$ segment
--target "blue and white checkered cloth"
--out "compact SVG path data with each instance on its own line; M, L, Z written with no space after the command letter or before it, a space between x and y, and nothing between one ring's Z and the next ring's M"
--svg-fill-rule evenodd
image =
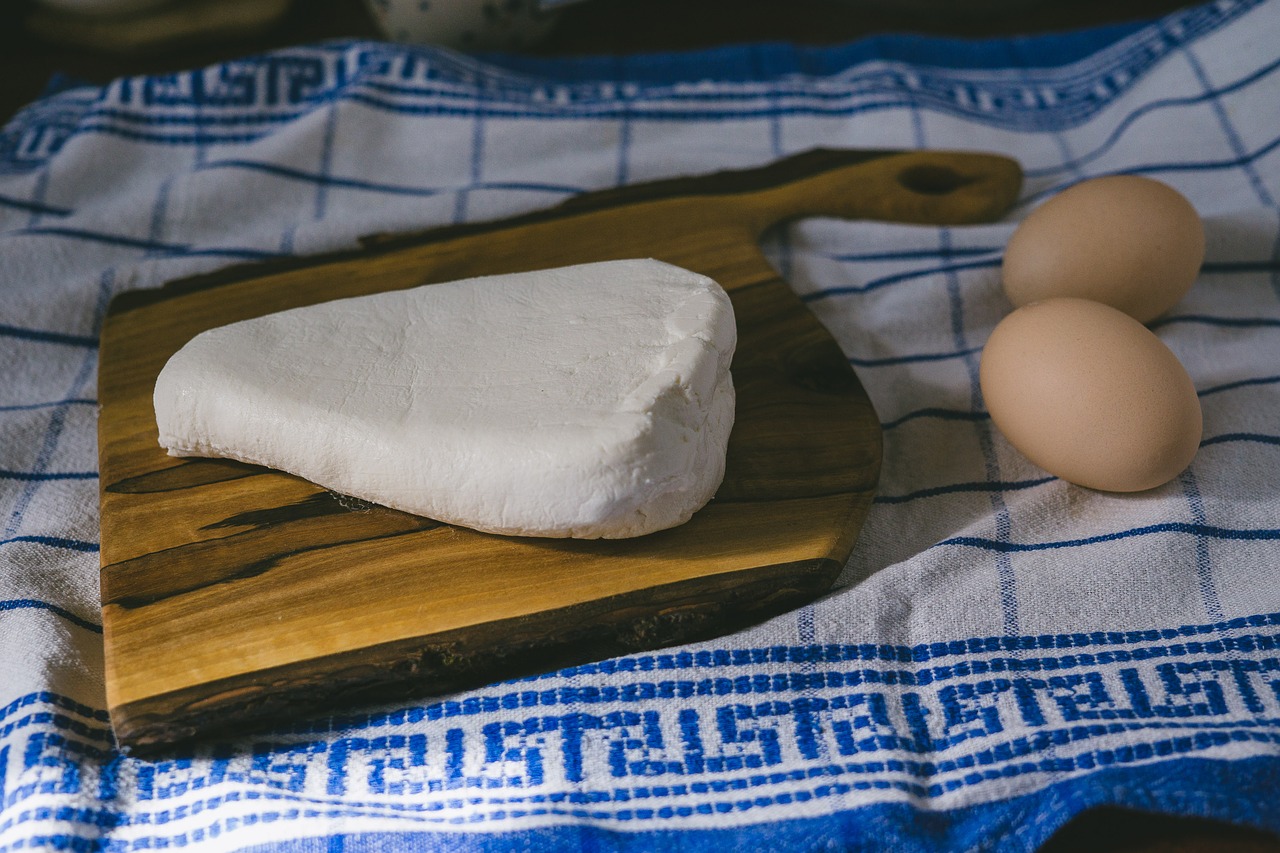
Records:
M0 138L0 850L269 850L1033 850L1077 812L1102 803L1280 828L1280 1L1223 0L1148 22L1057 36L967 42L894 36L817 50L754 44L673 56L566 60L472 58L428 48L349 42L298 48L185 73L66 88L19 113ZM1028 174L1022 201L1004 223L946 228L810 219L769 235L769 255L845 349L884 421L886 455L879 495L836 591L814 604L732 636L414 702L308 719L153 762L117 754L103 707L95 429L96 334L111 295L237 262L350 247L360 235L500 217L549 206L583 190L762 163L814 146L987 149L1018 157ZM1187 473L1151 494L1101 495L1049 477L1014 452L986 416L976 381L981 344L1009 307L998 286L1001 251L1017 220L1050 194L1091 175L1140 172L1173 184L1195 203L1207 225L1208 259L1190 295L1152 326L1189 369L1205 410L1205 442Z

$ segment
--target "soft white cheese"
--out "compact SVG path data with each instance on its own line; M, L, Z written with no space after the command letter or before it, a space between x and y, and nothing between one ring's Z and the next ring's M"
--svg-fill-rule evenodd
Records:
M633 537L681 524L712 497L722 478L736 399L728 367L737 341L731 301L710 278L655 260L624 260L465 280L328 302L214 328L195 337L168 361L156 382L154 400L160 443L174 456L221 456L286 471L342 494L482 531L529 536L597 538Z

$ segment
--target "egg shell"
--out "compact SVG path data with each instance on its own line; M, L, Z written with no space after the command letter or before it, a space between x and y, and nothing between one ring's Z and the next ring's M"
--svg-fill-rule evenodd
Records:
M1097 302L1073 298L1058 298L1033 303L1012 312L999 323L984 346L980 364L980 385L992 421L1016 449L1041 468L1071 483L1105 491L1128 492L1154 488L1176 477L1192 461L1202 437L1202 413L1193 383L1177 357L1155 334L1127 314Z
M1003 286L1010 301L1017 307L1045 298L1074 296L1106 303L1145 323L1167 311L1187 293L1197 276L1205 254L1204 226L1192 204L1176 190L1158 181L1141 176L1119 175L1085 180L1053 196L1030 213L1015 230L1006 247L1002 265Z

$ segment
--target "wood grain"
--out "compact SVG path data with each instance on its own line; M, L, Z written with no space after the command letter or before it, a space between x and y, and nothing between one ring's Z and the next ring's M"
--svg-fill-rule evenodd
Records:
M99 381L103 613L108 704L119 743L143 751L197 736L374 697L444 692L490 679L703 637L750 624L809 600L830 588L850 552L873 493L880 462L880 427L871 406L840 348L764 259L757 245L762 230L782 220L815 214L924 223L966 223L996 219L1018 196L1020 169L1002 156L953 152L815 151L759 169L666 181L577 197L557 208L497 222L370 238L360 250L229 269L113 300L102 335ZM151 397L156 376L168 357L199 331L249 317L338 298L482 275L631 257L655 257L715 278L731 295L740 332L733 370L739 400L724 482L712 502L681 527L632 540L574 541L491 536L343 498L289 475L234 462L167 457L158 442Z

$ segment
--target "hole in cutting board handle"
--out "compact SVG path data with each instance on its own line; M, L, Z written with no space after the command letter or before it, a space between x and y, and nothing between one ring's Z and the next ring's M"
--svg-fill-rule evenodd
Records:
M947 166L939 165L919 164L908 167L898 174L898 181L901 186L915 193L927 195L943 195L974 182L976 178L964 175Z

